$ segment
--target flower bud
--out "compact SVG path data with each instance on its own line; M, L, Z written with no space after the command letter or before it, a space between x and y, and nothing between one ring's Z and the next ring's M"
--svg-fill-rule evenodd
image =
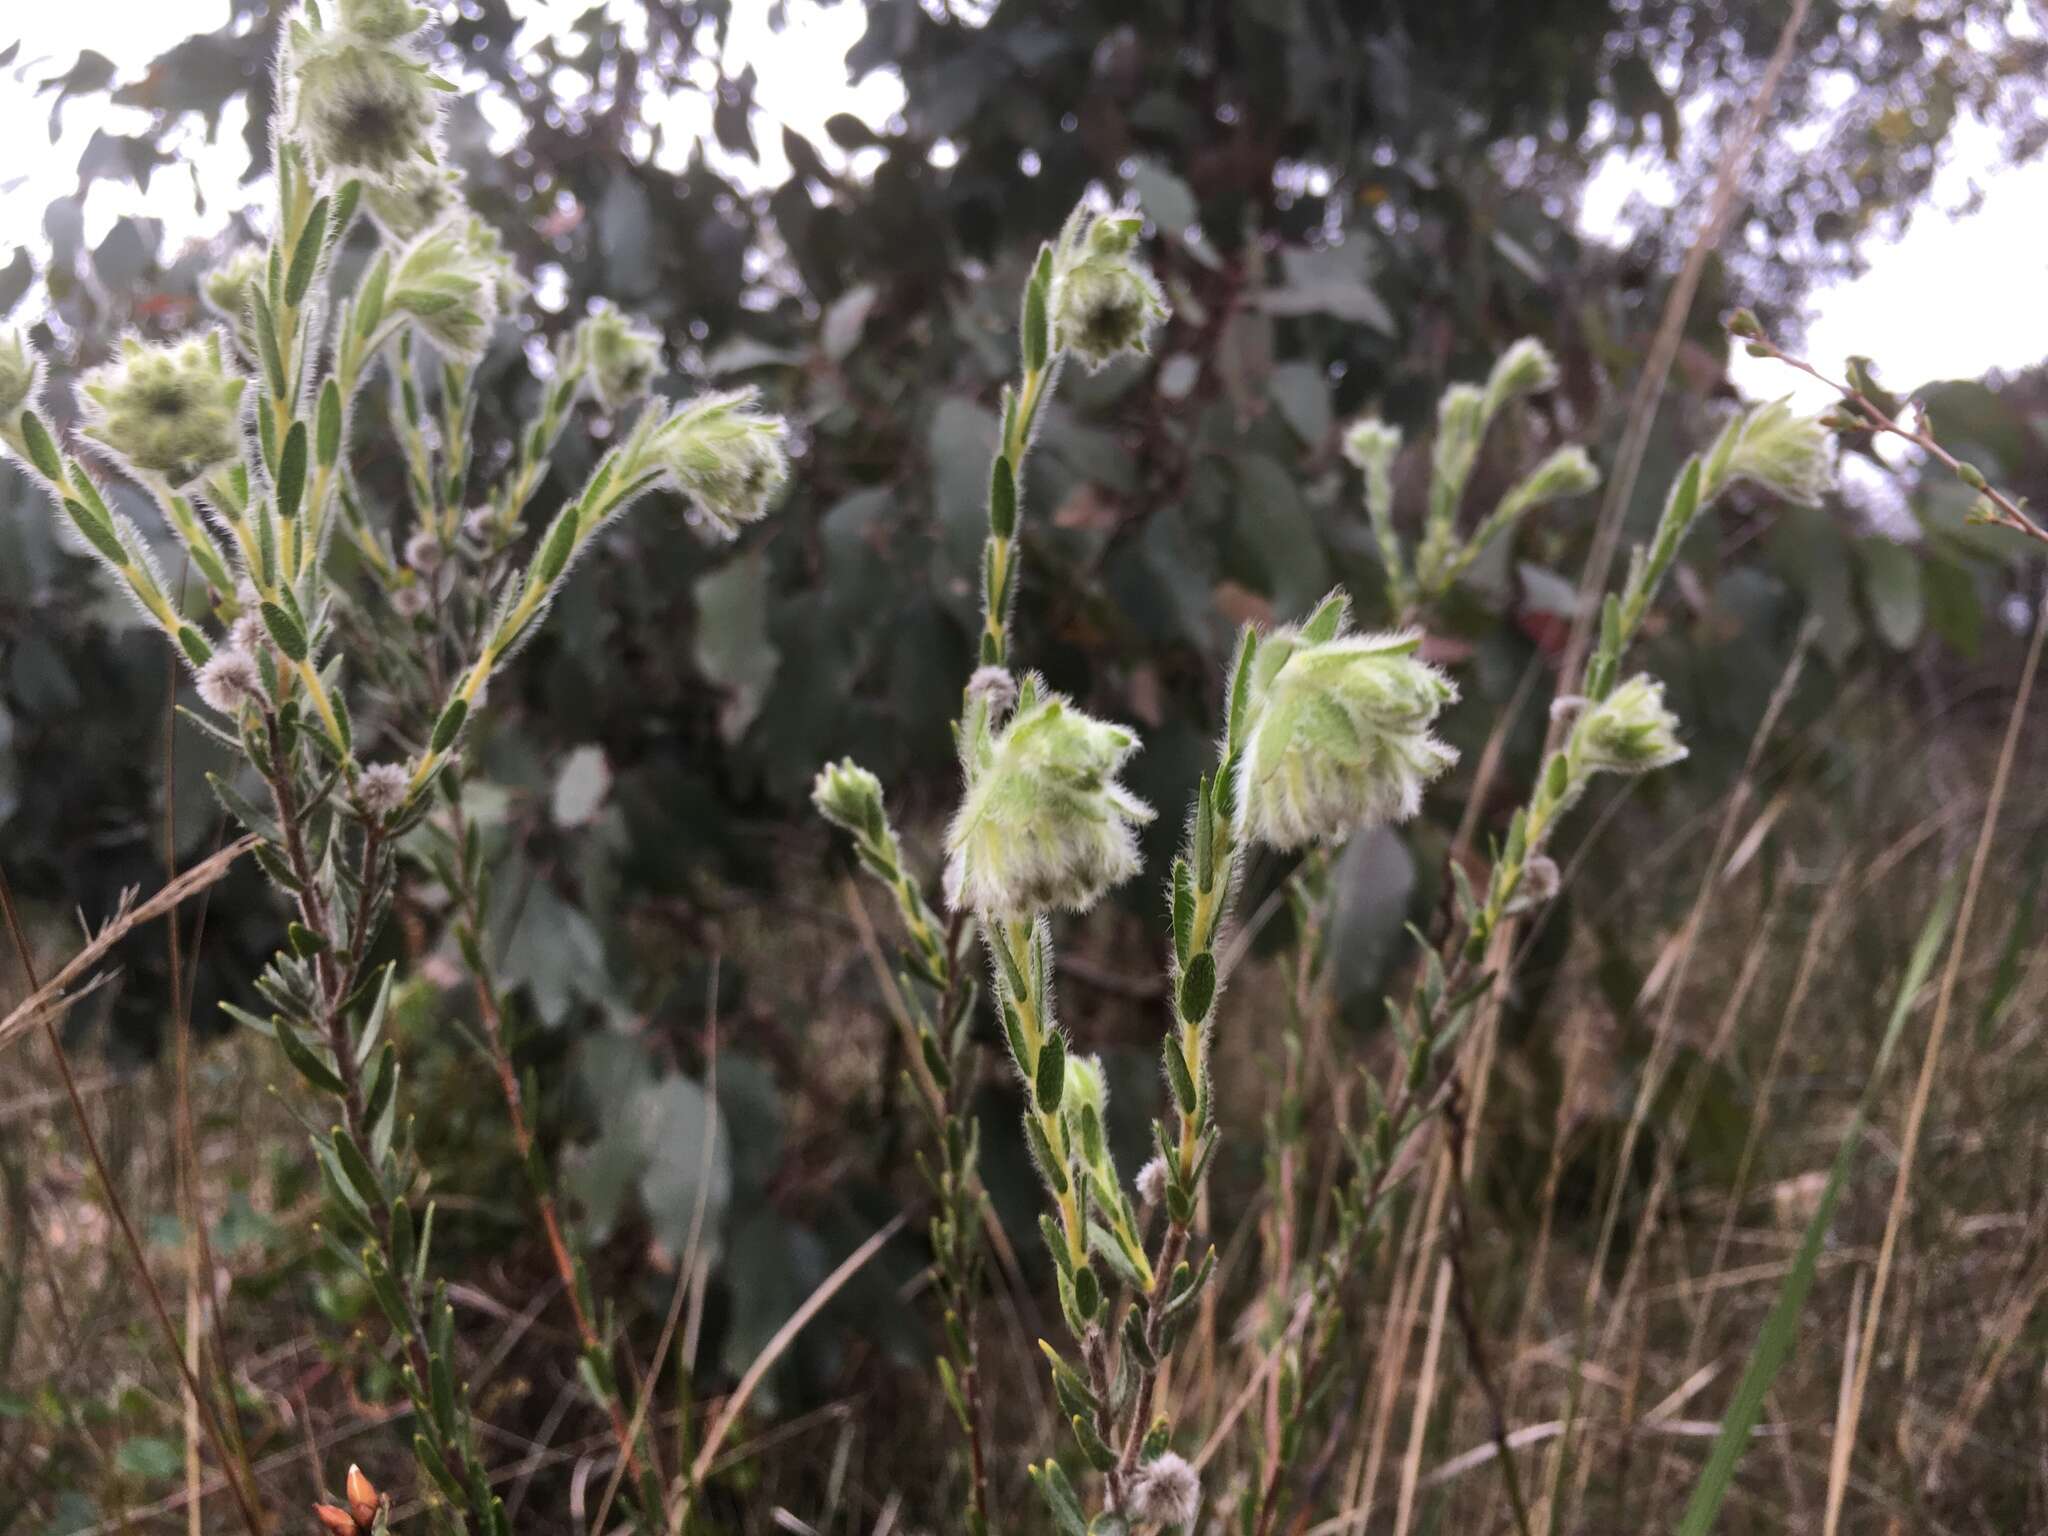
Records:
M1730 314L1726 323L1728 331L1736 338L1752 341L1762 340L1764 334L1761 324L1754 312L1747 308L1738 308Z
M647 393L659 364L661 334L608 305L581 321L575 330L574 354L585 370L585 385L592 399L603 411L612 412L634 403Z
M1419 632L1355 636L1342 623L1333 639L1307 644L1291 626L1266 638L1256 651L1250 708L1251 725L1239 773L1237 819L1243 834L1283 850L1340 840L1360 827L1412 817L1419 808L1423 786L1455 764L1456 752L1428 732L1442 708L1458 696L1445 674L1416 658Z
M406 765L396 762L383 762L364 769L357 783L357 797L363 811L373 818L382 818L404 805L410 789L411 775Z
M1664 705L1662 682L1638 673L1584 713L1575 726L1571 755L1585 770L1640 774L1680 761L1687 756L1687 750L1677 739L1678 722Z
M1080 713L1066 698L1030 687L1028 700L991 741L948 834L947 891L951 903L996 919L1027 918L1048 910L1087 910L1105 891L1137 874L1140 864L1134 828L1152 819L1153 811L1116 782L1115 773L1140 744L1134 732Z
M338 0L337 10L340 29L374 40L387 42L406 37L422 28L429 19L429 11L409 0Z
M454 361L475 361L483 352L495 323L507 277L501 253L487 248L483 237L495 234L472 216L452 219L421 236L398 257L390 279L386 306L392 311L406 314L440 351Z
M202 701L215 711L231 717L238 716L244 706L258 703L263 699L261 671L249 651L233 648L224 648L214 652L197 674L196 687Z
M1190 1463L1177 1453L1169 1451L1138 1467L1130 1481L1128 1492L1128 1512L1134 1522L1186 1528L1192 1526L1199 1514L1201 1505L1199 1477Z
M1369 490L1376 484L1390 484L1392 468L1402 446L1402 435L1399 429L1376 417L1366 417L1358 420L1345 430L1342 447L1345 457L1365 474ZM1391 499L1391 489L1384 493Z
M246 322L249 311L250 288L265 281L267 255L260 245L244 245L231 252L220 265L205 275L200 284L201 297L207 308L232 325L239 326Z
M435 164L441 96L425 65L400 43L345 29L314 31L302 22L294 24L284 63L290 130L318 174L359 174L368 181L390 181L414 163Z
M1156 279L1134 250L1142 220L1132 216L1092 216L1079 209L1062 232L1054 257L1051 309L1055 349L1074 352L1090 369L1098 369L1123 352L1146 354L1154 328L1169 312Z
M1600 483L1600 473L1583 447L1573 444L1555 450L1542 461L1518 485L1511 495L1530 506L1580 495L1597 488Z
M402 246L447 219L463 205L461 171L451 166L409 162L388 179L364 182L361 205L388 240Z
M670 485L689 498L698 521L721 538L736 538L740 528L763 518L787 480L786 424L783 418L755 410L758 392L750 389L704 395L680 408L655 428L647 444Z
M1782 399L1740 414L1731 420L1709 452L1702 477L1701 502L1710 500L1734 480L1746 480L1797 505L1817 506L1832 487L1831 436L1821 416L1795 416L1787 399Z
M1514 400L1554 388L1560 376L1556 361L1548 349L1536 338L1522 338L1511 345L1497 360L1489 376L1484 398L1484 417L1489 420L1503 407Z
M357 1525L351 1513L346 1509L323 1503L315 1503L313 1507L313 1512L320 1525L334 1536L357 1536Z
M347 1475L345 1489L351 1513L359 1526L367 1530L374 1522L380 1510L381 1498L379 1492L357 1465L351 1464Z
M18 416L38 392L41 380L41 360L27 345L25 333L18 327L0 327L0 417L9 431L13 430Z
M1065 1057L1064 1077L1060 1105L1062 1113L1069 1115L1076 1123L1083 1107L1093 1108L1099 1124L1106 1124L1107 1088L1105 1074L1097 1056L1068 1053Z
M815 807L827 820L860 838L875 838L886 824L882 786L874 774L847 758L822 768L815 778L811 798Z
M210 331L202 338L171 345L146 344L133 338L123 339L120 358L87 372L80 381L87 417L86 435L137 472L160 475L179 486L237 457L241 446L240 403L245 381L226 366L219 331Z

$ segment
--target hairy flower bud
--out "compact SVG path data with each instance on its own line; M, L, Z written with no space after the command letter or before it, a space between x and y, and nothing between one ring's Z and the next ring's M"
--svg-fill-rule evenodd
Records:
M40 386L41 366L39 357L28 347L24 332L16 327L0 327L0 413L10 431L18 415L36 394Z
M408 0L336 0L339 25L344 30L380 41L394 41L420 30L430 18L427 9Z
M976 669L970 678L966 691L968 699L983 702L987 706L990 722L998 723L1014 706L1019 695L1015 679L1008 669L998 665L986 665Z
M1079 209L1065 227L1055 250L1051 310L1055 348L1076 354L1090 369L1098 369L1123 352L1143 354L1149 350L1151 332L1169 312L1155 277L1134 251L1142 220L1130 215L1091 215Z
M755 410L758 392L751 389L704 395L677 410L654 429L647 445L670 485L689 498L700 524L722 538L735 538L741 527L761 520L787 481L788 468L784 445L788 428L783 418Z
M1514 400L1551 389L1558 383L1559 371L1555 359L1546 347L1535 338L1522 338L1511 345L1497 360L1489 376L1484 397L1484 417L1489 420L1503 407Z
M1365 474L1370 492L1375 485L1390 487L1385 494L1391 499L1390 485L1392 468L1402 446L1402 435L1399 429L1376 417L1365 417L1354 422L1345 431L1342 444L1344 456Z
M200 284L201 297L207 308L228 324L246 356L255 357L256 349L250 306L252 289L260 288L266 280L266 253L261 246L245 245L236 249L217 267L206 274Z
M1192 1525L1199 1515L1201 1502L1199 1476L1191 1464L1177 1453L1169 1451L1138 1467L1129 1484L1127 1510L1134 1521L1187 1528Z
M874 774L847 758L822 768L815 778L811 797L816 810L829 821L858 837L875 839L886 825L882 786Z
M316 31L302 21L294 23L284 65L290 129L317 174L358 174L370 181L389 181L415 163L435 164L441 93L424 63L398 41L344 28Z
M245 705L258 703L263 698L261 672L254 658L245 650L225 648L216 651L199 670L196 685L200 698L207 706L224 715L237 716Z
M388 179L363 183L362 206L379 229L394 244L403 245L443 222L463 206L461 172L452 166L414 162L404 165Z
M209 331L204 337L170 345L147 344L133 338L123 339L119 358L86 373L80 381L87 417L86 435L136 471L161 476L178 486L236 457L241 446L240 406L245 380L227 368L219 331Z
M1416 658L1419 632L1354 636L1341 623L1334 639L1306 643L1297 629L1282 629L1260 643L1254 664L1251 724L1239 773L1237 819L1243 834L1282 850L1336 841L1363 826L1410 818L1419 808L1422 788L1456 762L1456 752L1428 732L1441 709L1457 697L1447 676Z
M494 249L495 235L472 215L449 220L420 237L397 258L389 283L387 306L394 312L405 313L441 352L455 361L473 361L482 355L497 317L506 281L506 268L501 252Z
M1032 683L1018 712L992 739L947 836L949 901L992 918L1027 918L1048 910L1085 910L1110 888L1137 874L1140 864L1134 828L1152 819L1153 811L1116 782L1115 773L1140 744L1134 732L1083 714L1058 694L1044 694Z
M659 364L661 337L658 331L607 305L580 322L575 331L574 352L585 370L585 383L592 400L609 413L635 403L647 393Z
M1094 1109L1098 1123L1106 1123L1107 1083L1099 1058L1094 1055L1083 1055L1069 1052L1065 1058L1064 1079L1060 1104L1062 1112L1077 1118L1084 1107Z
M1728 423L1706 458L1702 480L1701 502L1709 500L1734 480L1746 480L1796 505L1817 506L1833 486L1832 438L1821 416L1796 416L1786 398L1737 415Z
M1664 704L1663 683L1645 674L1636 674L1583 714L1574 728L1572 755L1587 770L1639 774L1678 762L1687 756L1687 750L1677 739L1678 722Z

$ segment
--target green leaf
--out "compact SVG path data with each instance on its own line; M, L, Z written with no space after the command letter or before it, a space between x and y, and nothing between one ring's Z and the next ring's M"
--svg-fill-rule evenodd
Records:
M305 633L296 620L275 602L265 601L260 604L260 612L268 632L281 653L293 663L303 662L308 656L308 646Z
M1065 1045L1063 1036L1055 1030L1046 1036L1037 1061L1034 1086L1038 1109L1047 1114L1057 1112L1062 1101L1065 1075Z
M989 524L991 533L997 538L1008 539L1014 535L1017 515L1017 489L1013 468L1007 455L998 454L992 462L989 504Z
M467 701L459 696L450 701L437 721L430 742L430 751L438 754L446 751L452 746L460 732L468 714L469 708Z
M1863 593L1878 633L1894 650L1908 650L1920 636L1926 617L1926 598L1922 587L1920 561L1911 550L1886 538L1874 537L1858 542Z
M693 587L697 620L692 656L705 677L724 692L717 719L720 736L728 744L737 742L758 717L783 660L767 626L772 601L766 547L759 547L699 579Z
M297 516L303 497L307 464L307 431L304 421L295 419L286 433L280 454L276 480L277 507L280 518L289 521Z
M304 301L324 250L327 232L330 203L328 198L322 196L312 207L296 244L286 282L285 298L288 306L296 310Z
M316 447L318 463L324 468L331 468L338 462L343 428L343 405L338 381L331 375L323 382L318 402Z
M1205 949L1192 956L1181 976L1178 996L1180 1016L1188 1024L1199 1024L1205 1020L1215 996L1217 977L1216 961L1213 952Z
M332 1095L339 1096L345 1092L343 1081L303 1040L289 1021L279 1020L275 1026L274 1035L287 1058L299 1073L316 1087Z
M32 410L24 410L20 425L26 451L35 469L48 480L54 483L63 481L61 458L53 439L37 413Z

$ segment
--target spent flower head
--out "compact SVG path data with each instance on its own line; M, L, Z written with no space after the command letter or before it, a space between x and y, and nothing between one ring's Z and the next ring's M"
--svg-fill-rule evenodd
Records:
M1199 1475L1188 1461L1177 1453L1168 1451L1139 1467L1131 1479L1128 1494L1129 1514L1135 1521L1187 1528L1192 1525L1199 1515L1201 1502Z
M86 435L133 470L163 477L174 485L183 484L237 457L241 446L240 407L245 380L229 368L218 330L209 330L204 336L173 344L152 344L124 337L118 358L88 372L79 380L87 417Z
M357 796L363 811L373 817L387 816L404 805L409 793L411 775L407 765L397 762L383 762L365 768L357 783Z
M608 304L580 322L575 331L574 350L585 371L586 388L599 408L611 413L636 402L647 393L659 365L661 333Z
M742 527L764 518L789 477L786 453L787 424L782 417L757 410L758 391L750 389L701 395L653 427L646 444L668 485L687 496L700 523L718 537L734 539Z
M424 64L398 37L382 37L344 27L316 30L303 18L293 22L283 63L290 129L317 174L359 174L368 181L392 181L415 164L436 164L441 91Z
M1686 758L1687 750L1677 738L1678 721L1664 704L1664 683L1645 674L1638 674L1618 686L1602 701L1585 709L1575 725L1571 748L1574 759L1587 770L1639 774L1666 766Z
M1419 632L1365 635L1348 634L1341 619L1330 639L1310 641L1299 628L1282 629L1259 643L1251 682L1250 725L1237 787L1237 819L1244 834L1282 850L1337 841L1363 826L1408 819L1418 811L1423 787L1456 762L1456 752L1429 732L1441 709L1456 698L1456 688L1442 672L1418 659Z
M207 706L224 715L237 716L245 705L259 703L263 696L260 668L250 653L239 648L225 648L216 651L198 671L196 685L200 698Z
M1135 215L1094 215L1077 208L1055 247L1050 311L1055 348L1076 354L1090 369L1098 369L1125 352L1148 353L1151 333L1169 312L1157 280L1134 250L1143 221Z
M1048 910L1084 911L1112 887L1134 876L1141 867L1134 828L1151 820L1154 812L1116 781L1116 773L1140 745L1133 731L1086 715L1060 695L1042 692L1035 678L1026 682L1017 712L989 741L986 759L977 767L947 838L949 901L994 919L1026 918Z

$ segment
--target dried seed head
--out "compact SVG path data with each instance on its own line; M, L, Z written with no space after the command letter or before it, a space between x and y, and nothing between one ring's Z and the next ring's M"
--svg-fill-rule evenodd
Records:
M302 22L294 24L283 61L290 130L318 175L356 174L368 181L392 181L415 163L436 164L441 92L431 81L426 66L399 42L345 29L314 31Z
M702 396L677 410L653 429L647 446L669 485L688 497L699 526L718 538L736 538L740 528L763 518L787 481L786 424L783 418L756 410L757 390L748 389Z
M1125 352L1143 355L1149 351L1151 333L1170 313L1155 277L1134 251L1142 220L1130 215L1090 215L1079 209L1063 231L1055 251L1051 311L1055 348L1075 354L1091 369L1098 369Z
M1060 695L1045 693L1034 681L1025 686L1026 701L989 743L988 759L976 770L948 835L948 900L988 917L1022 920L1048 910L1086 910L1109 889L1137 874L1140 864L1134 828L1151 820L1154 812L1115 780L1118 769L1138 748L1138 736L1124 727L1090 718Z
M356 787L361 809L371 817L380 818L402 807L407 799L411 780L409 771L403 763L387 762L370 766L363 771Z
M244 706L260 702L263 697L261 671L249 651L225 647L215 652L198 671L196 686L202 701L218 713L237 717Z
M812 799L814 806L826 819L858 837L877 840L886 826L882 786L874 774L847 758L822 768L814 780Z
M1584 712L1576 724L1570 750L1572 756L1585 770L1640 774L1680 761L1689 754L1677 737L1678 722L1664 704L1663 683L1645 674L1638 674L1616 688L1608 697Z
M1167 1168L1163 1158L1155 1154L1140 1170L1135 1181L1137 1193L1142 1204L1148 1207L1157 1206L1164 1198L1167 1179Z
M1199 1476L1185 1458L1174 1452L1168 1451L1139 1467L1130 1482L1128 1498L1129 1513L1136 1521L1183 1527L1191 1526L1199 1514L1201 1501Z
M123 340L119 358L86 373L80 382L88 424L84 433L117 460L137 472L160 476L179 486L236 458L241 446L240 406L245 380L227 366L218 330L201 337L171 345L148 344L131 337Z
M41 360L27 345L25 334L19 327L0 327L0 415L9 431L13 430L17 416L37 394L41 381Z
M579 323L574 334L574 354L585 370L585 382L592 399L606 412L614 412L637 401L647 393L659 364L661 340L660 333L607 304Z
M1416 658L1419 632L1354 636L1341 622L1335 638L1310 644L1291 626L1264 639L1255 655L1248 735L1238 778L1237 821L1243 834L1281 850L1337 841L1361 827L1411 818L1419 808L1423 787L1456 762L1456 752L1430 733L1430 726L1457 692L1445 674Z

